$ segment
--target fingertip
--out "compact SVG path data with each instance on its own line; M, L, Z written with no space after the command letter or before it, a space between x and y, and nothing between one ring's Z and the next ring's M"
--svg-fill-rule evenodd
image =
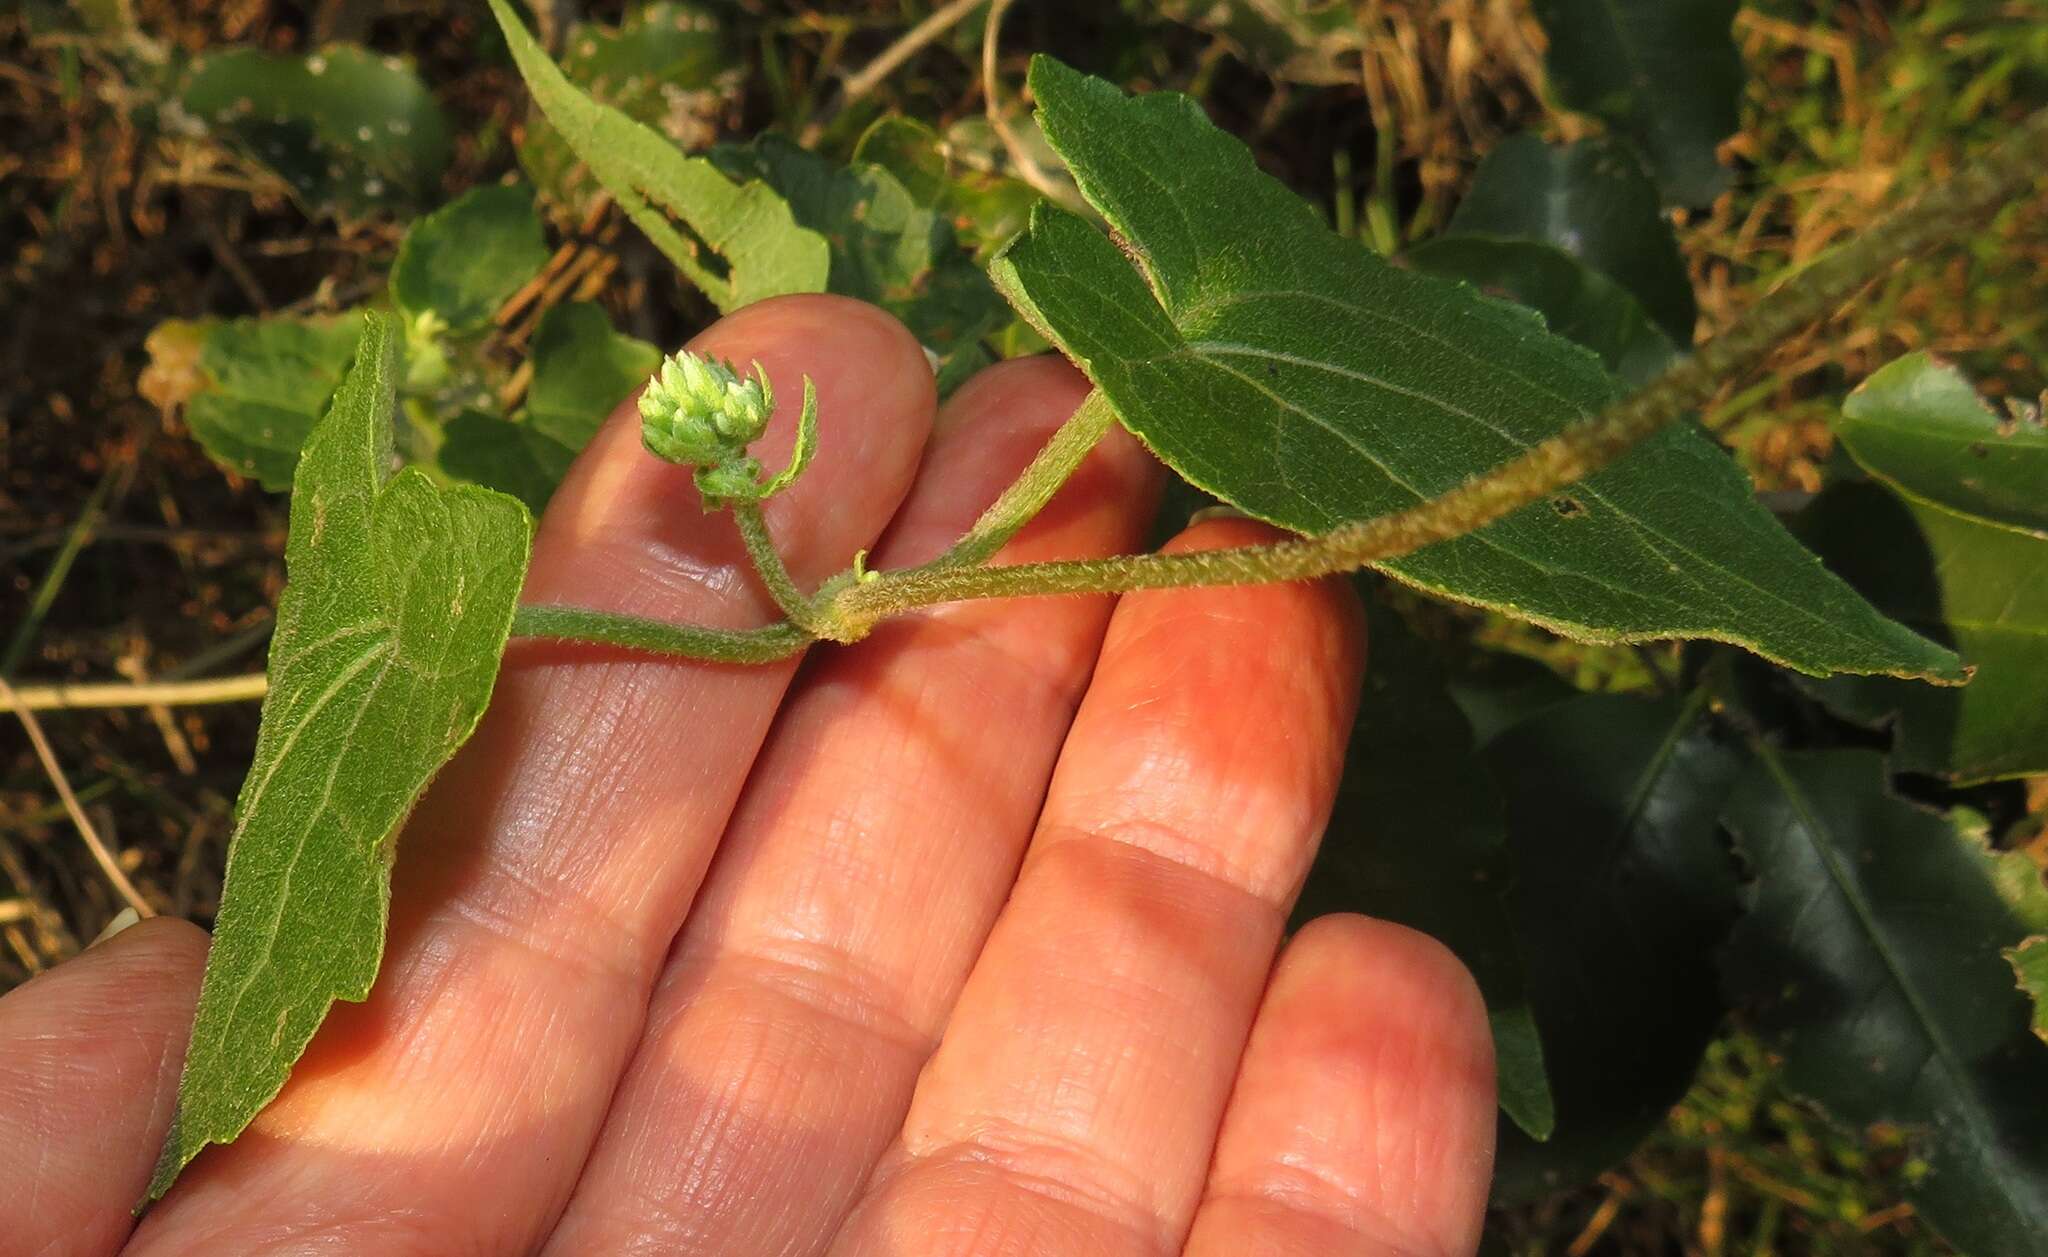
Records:
M195 982L204 965L210 937L201 927L182 918L159 916L141 921L93 943L72 960L18 989L33 990L36 982L62 982L67 986L109 988L109 999L122 999L130 992L140 995Z
M1298 1028L1303 1034L1327 1030L1341 1052L1370 1048L1384 1040L1380 1010L1395 1008L1426 1013L1413 1030L1432 1042L1420 1045L1419 1054L1452 1065L1453 1071L1492 1090L1493 1048L1484 999L1469 969L1450 949L1432 936L1396 923L1343 912L1317 918L1303 926L1284 949L1269 988L1268 1002L1291 1015L1306 1004L1310 1013Z
M1355 1235L1376 1237L1405 1251L1470 1252L1478 1241L1491 1171L1496 1100L1492 1043L1483 999L1467 968L1442 943L1409 928L1360 916L1339 915L1313 920L1289 942L1275 968L1246 1052L1219 1145L1210 1191L1214 1198L1283 1202L1291 1214L1324 1219Z

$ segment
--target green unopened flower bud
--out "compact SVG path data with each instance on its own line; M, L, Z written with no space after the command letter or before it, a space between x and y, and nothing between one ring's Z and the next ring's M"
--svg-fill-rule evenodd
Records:
M753 378L742 377L730 364L684 351L666 358L639 398L644 445L664 461L712 468L741 459L747 446L763 433L774 410L774 393L763 368L755 362Z

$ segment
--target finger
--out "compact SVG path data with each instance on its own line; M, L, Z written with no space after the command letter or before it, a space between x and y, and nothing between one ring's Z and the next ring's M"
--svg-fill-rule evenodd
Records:
M549 1253L815 1253L830 1237L902 1118L918 1071L1009 887L1111 610L1107 598L952 605L886 624L861 646L815 659L779 719L657 993L645 1037ZM979 375L950 402L917 483L878 554L886 567L928 561L970 526L1087 393L1083 377L1049 357L1006 364ZM1006 561L1089 556L1138 546L1151 513L1158 468L1127 435L1109 437L1032 526L1004 550Z
M528 1250L561 1208L641 1024L652 979L689 904L794 665L712 666L525 642L509 653L485 724L423 802L400 844L386 969L366 1004L337 1008L283 1094L235 1145L207 1153L141 1231L142 1252L261 1252L318 1242L379 1253ZM813 583L873 541L906 491L931 422L934 386L920 346L892 319L871 307L837 298L799 297L761 304L724 320L694 343L699 352L764 364L782 396L799 397L803 374L816 379L820 454L809 473L768 505L769 525L799 580ZM632 406L624 406L586 452L546 513L525 597L731 627L774 618L727 517L701 514L687 472L642 453ZM764 457L775 466L792 441L795 407L783 408Z
M1288 945L1272 977L1241 1063L1187 1251L1188 1257L1323 1257L1391 1253L1471 1254L1477 1249L1491 1169L1495 1109L1492 1046L1482 1000L1464 966L1439 943L1404 927L1359 917L1326 917L1311 923Z
M900 1136L837 1242L843 1253L1162 1251L1179 1245L1198 1198L1214 1134L1279 933L1333 799L1362 657L1356 607L1340 582L1131 595L1119 605L1016 885L918 1087ZM1197 527L1176 548L1249 543L1271 531L1236 520Z
M205 932L185 921L157 919L131 927L0 998L0 1184L0 1232L8 1251L58 1256L114 1253L133 1226L131 1211L145 1189L167 1129L206 950Z

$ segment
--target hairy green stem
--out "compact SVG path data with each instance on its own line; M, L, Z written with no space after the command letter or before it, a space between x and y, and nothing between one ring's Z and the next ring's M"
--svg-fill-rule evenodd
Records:
M793 624L783 623L752 630L723 630L576 607L552 605L526 605L516 610L510 632L513 636L609 645L646 652L728 663L757 664L784 659L802 650L813 639Z
M1047 442L1026 468L951 549L921 570L979 565L990 558L1041 511L1115 422L1115 413L1100 390L1092 391Z
M989 567L946 567L885 574L842 590L829 613L857 627L931 603L978 598L1130 591L1139 589L1302 580L1381 563L1483 527L1609 465L1643 439L1708 401L1723 381L1746 373L1784 338L1819 320L1894 263L1959 234L2029 189L2048 156L2048 110L2041 110L1990 151L1764 297L1730 330L1674 364L1642 390L1436 498L1384 516L1339 527L1320 537L1206 552Z
M813 600L798 587L774 545L759 502L742 500L731 503L732 513L749 556L764 585L777 605L792 624L812 636L836 637L822 623Z
M815 602L796 591L762 530L748 545L772 590L777 570L788 588L776 598L794 617L793 600L822 632L812 634L793 623L740 632L696 628L564 607L522 607L512 627L515 635L586 640L721 661L760 662L787 657L816 636L853 641L882 619L936 603L981 598L1116 592L1153 588L1266 583L1314 578L1380 563L1483 527L1609 465L1646 437L1709 401L1722 382L1746 374L1784 338L1824 317L1892 264L1956 236L2029 189L2048 158L2048 109L2031 116L1992 150L1767 294L1732 328L1671 366L1646 388L1432 500L1316 537L1206 552L989 567L981 565L1039 511L1108 428L1111 407L1097 391L1056 434L1021 476L947 555L923 567L832 582Z

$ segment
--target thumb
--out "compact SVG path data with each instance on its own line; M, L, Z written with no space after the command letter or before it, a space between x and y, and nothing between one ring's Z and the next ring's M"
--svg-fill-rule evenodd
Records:
M181 920L158 918L128 929L0 998L0 1203L0 1243L16 1253L105 1254L116 1251L132 1227L131 1209L141 1198L169 1122L208 943L204 930Z

